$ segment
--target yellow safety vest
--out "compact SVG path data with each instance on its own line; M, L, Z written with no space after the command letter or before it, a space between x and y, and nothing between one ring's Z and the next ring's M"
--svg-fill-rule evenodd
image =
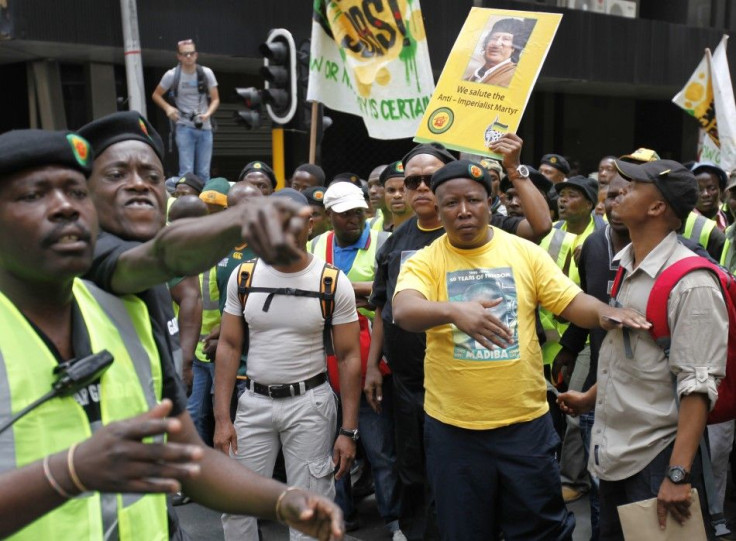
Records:
M162 376L160 360L153 338L148 312L142 301L134 296L116 297L102 291L92 284L76 279L73 286L73 293L88 331L92 351L109 350L115 360L100 381L100 404L102 425L132 417L148 410L160 400L162 391ZM149 495L88 492L70 500L17 532L9 539L34 541L48 539L103 540L105 530L117 523L118 538L123 541L132 541L140 539L165 541L169 538L165 495L161 494ZM59 364L42 339L10 300L0 292L0 421L6 421L14 414L48 392L54 382L53 369ZM50 400L28 414L0 436L0 472L19 468L67 448L90 437L93 430L83 409L72 396Z
M375 276L375 266L376 254L385 241L390 235L390 233L371 229L369 238L366 244L367 246L358 250L354 261L350 270L346 275L350 282L360 282L373 281ZM313 239L308 245L309 252L326 261L327 261L327 240L331 232L326 232ZM358 311L372 320L374 316L374 312L360 308Z
M374 217L371 218L366 222L369 228L376 231L384 231L383 227L385 218L383 213L381 209L377 209L375 213Z
M716 222L692 211L687 217L683 234L684 237L699 243L702 247L707 249L708 242L712 231L717 226Z
M725 241L720 261L719 263L732 273L736 272L736 250L733 250L736 246L732 240L736 234L736 224L732 224L725 230Z
M217 269L214 267L208 271L199 275L200 286L201 290L203 311L202 316L202 323L200 337L195 351L195 355L198 360L204 362L210 362L207 358L204 352L204 345L202 341L216 325L219 325L221 321L221 314L219 310L219 290L217 284L216 273Z
M580 285L580 277L578 268L573 256L574 248L596 230L596 220L592 215L590 221L584 232L577 235L568 232L562 227L554 227L552 231L542 239L539 245L548 252L560 269L564 269L566 262L568 265L567 276L578 285ZM543 364L551 365L560 349L559 340L569 326L568 322L559 321L552 313L540 307L539 311L540 319L546 335L546 341L542 346Z

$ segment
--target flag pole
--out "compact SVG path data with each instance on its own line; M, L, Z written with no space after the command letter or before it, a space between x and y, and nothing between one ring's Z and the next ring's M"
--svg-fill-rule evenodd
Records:
M318 127L319 102L313 101L311 104L311 114L310 133L309 156L309 164L315 164L316 160L317 131Z

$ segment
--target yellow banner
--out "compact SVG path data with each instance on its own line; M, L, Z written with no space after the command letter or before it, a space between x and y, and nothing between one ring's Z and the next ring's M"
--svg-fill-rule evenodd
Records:
M530 95L562 17L562 14L477 8L472 8L449 56L415 137L418 142L439 142L450 148L475 154L495 156L488 148L489 144L508 132L516 132Z

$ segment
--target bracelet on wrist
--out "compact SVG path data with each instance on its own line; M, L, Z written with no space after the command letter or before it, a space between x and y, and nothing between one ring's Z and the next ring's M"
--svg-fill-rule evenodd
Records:
M281 506L284 498L288 492L302 490L298 487L290 486L285 489L278 497L275 506L275 512L276 518L281 524L286 524L286 520L282 517Z
M74 454L78 444L74 443L69 449L67 453L67 464L71 480L77 489L82 493L90 491L84 485L79 478L76 472L74 464Z
M53 475L50 469L49 462L49 454L43 458L43 469L44 475L47 481L54 491L62 497L66 499L72 499L74 496L63 489Z

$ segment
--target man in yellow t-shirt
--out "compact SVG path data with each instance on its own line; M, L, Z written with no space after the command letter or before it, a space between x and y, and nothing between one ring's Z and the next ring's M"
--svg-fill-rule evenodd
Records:
M398 325L411 332L428 331L425 361L425 435L428 476L436 502L439 531L443 539L483 540L501 531L507 539L570 540L575 520L564 507L554 450L559 441L549 418L540 347L536 338L534 312L538 303L583 327L625 325L640 329L648 325L640 314L613 308L581 292L539 246L489 226L491 184L488 172L470 161L460 160L444 166L432 176L431 187L436 195L440 217L447 233L416 254L402 266L393 302L394 318ZM517 175L520 138L504 138L504 169Z

